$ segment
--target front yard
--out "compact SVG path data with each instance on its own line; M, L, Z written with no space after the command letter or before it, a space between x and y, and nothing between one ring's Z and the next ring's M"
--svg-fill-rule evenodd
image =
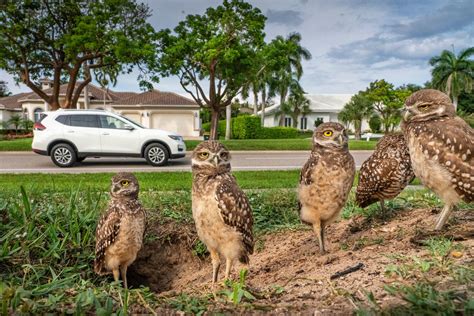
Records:
M144 245L128 274L130 290L124 290L120 285L111 283L111 277L100 277L93 273L94 233L99 215L106 207L110 174L84 175L1 175L0 205L0 314L149 314L158 315L193 314L305 314L412 315L420 314L471 315L474 311L473 291L474 271L472 267L474 241L472 237L473 213L466 204L461 204L444 231L436 235L430 230L442 203L428 190L407 190L398 198L387 203L387 212L381 212L378 205L373 205L364 210L355 206L353 192L338 221L330 225L327 231L328 253L320 256L314 233L306 226L301 224L298 215L296 193L297 171L273 172L235 172L237 179L248 195L254 216L255 250L248 273L235 271L232 280L210 286L211 264L206 248L197 238L191 214L190 173L136 173L142 187L140 198L148 212L148 223ZM363 268L339 278L330 278L349 267L362 264Z

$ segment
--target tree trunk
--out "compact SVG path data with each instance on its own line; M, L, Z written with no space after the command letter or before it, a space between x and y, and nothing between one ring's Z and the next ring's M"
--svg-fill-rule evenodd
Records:
M453 104L455 109L455 113L457 110L458 100L458 96L453 94Z
M218 140L218 131L219 113L219 108L216 109L212 107L211 110L211 121L210 136L210 140Z
M281 92L280 97L280 109L281 113L280 115L279 126L284 126L285 114L282 110L284 102L285 102L286 96L286 92Z
M266 88L264 87L262 91L261 102L262 102L261 115L261 125L263 128L264 124L265 113L266 97Z
M258 91L253 91L254 97L254 115L257 116L258 108Z
M231 109L232 105L230 103L226 108L226 128L225 139L228 140L231 138Z
M361 121L356 120L355 122L354 120L354 126L355 140L360 140L361 138Z

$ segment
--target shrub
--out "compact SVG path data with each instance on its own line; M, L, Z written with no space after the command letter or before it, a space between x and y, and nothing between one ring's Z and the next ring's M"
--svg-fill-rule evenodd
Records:
M288 127L271 127L269 128L263 128L260 130L259 137L257 138L266 139L283 139L294 138L298 138L299 134L297 129L296 128Z
M255 116L245 115L247 116L239 116L233 120L232 132L233 138L238 139L251 139L260 138L259 135L262 129L260 119L259 117Z
M218 124L218 134L221 135L225 135L226 127L226 120L220 120ZM208 132L210 132L211 122L202 124L202 127L203 131ZM231 120L231 124L233 125L233 121L235 120Z
M377 115L373 115L369 120L369 126L372 132L375 133L379 133L381 130L382 123L380 117Z

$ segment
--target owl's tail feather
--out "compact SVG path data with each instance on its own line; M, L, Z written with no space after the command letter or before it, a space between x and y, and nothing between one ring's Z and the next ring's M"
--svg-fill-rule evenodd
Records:
M359 207L364 208L378 201L378 199L374 197L369 194L365 194L360 192L356 192L356 200L355 198L356 203Z
M249 257L247 253L242 253L239 259L240 262L244 264L249 264Z
M103 275L111 273L105 267L104 261L99 260L95 260L94 263L94 271L99 275Z

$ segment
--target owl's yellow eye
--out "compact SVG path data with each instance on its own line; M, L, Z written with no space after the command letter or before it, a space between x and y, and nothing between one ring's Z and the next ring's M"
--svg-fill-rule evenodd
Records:
M207 152L203 152L199 153L199 158L203 159L207 159L209 157L209 153Z
M122 180L121 183L121 185L126 187L127 186L129 185L129 181L125 180Z
M327 137L328 137L332 136L333 132L328 130L326 131L324 131L323 135Z

